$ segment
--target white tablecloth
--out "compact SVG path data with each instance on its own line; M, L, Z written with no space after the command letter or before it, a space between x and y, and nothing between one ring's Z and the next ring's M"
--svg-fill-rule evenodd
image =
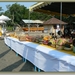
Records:
M65 72L66 70L66 72L71 71L75 71L75 56L70 55L65 53L54 50L41 45L36 44L31 42L23 41L23 42L18 40L18 39L10 37L5 37L4 40L5 44L7 45L17 53L23 57L28 60L37 67L42 70L46 72L51 72L49 71L54 72L63 72L61 71Z

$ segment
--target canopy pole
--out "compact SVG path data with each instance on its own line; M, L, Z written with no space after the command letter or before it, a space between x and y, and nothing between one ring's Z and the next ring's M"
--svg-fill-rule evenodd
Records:
M62 22L62 1L60 4L60 19Z
M28 30L28 34L30 31L30 10L29 12L29 19Z
M60 2L60 19L62 22L62 2ZM61 24L60 22L60 24L59 27ZM60 27L60 29L61 29L61 28Z

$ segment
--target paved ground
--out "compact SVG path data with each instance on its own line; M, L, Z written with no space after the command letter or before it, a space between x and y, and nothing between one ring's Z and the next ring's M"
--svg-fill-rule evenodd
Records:
M0 72L34 72L34 68L33 64L31 64L28 60L25 64L25 61L24 63L21 56L16 56L16 53L12 50L11 50L5 45L4 40L0 40Z

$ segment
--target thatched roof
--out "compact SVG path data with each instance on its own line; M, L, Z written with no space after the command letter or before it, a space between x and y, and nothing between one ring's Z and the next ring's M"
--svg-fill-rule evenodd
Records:
M42 23L45 25L54 24L67 24L67 23L60 20L56 18L52 18Z

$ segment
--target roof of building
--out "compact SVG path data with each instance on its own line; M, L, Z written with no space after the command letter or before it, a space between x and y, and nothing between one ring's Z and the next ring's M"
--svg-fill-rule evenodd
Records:
M58 19L53 17L53 18L50 19L42 23L45 24L67 24L67 23Z
M43 21L39 20L27 20L23 19L22 21L25 23L43 23Z

